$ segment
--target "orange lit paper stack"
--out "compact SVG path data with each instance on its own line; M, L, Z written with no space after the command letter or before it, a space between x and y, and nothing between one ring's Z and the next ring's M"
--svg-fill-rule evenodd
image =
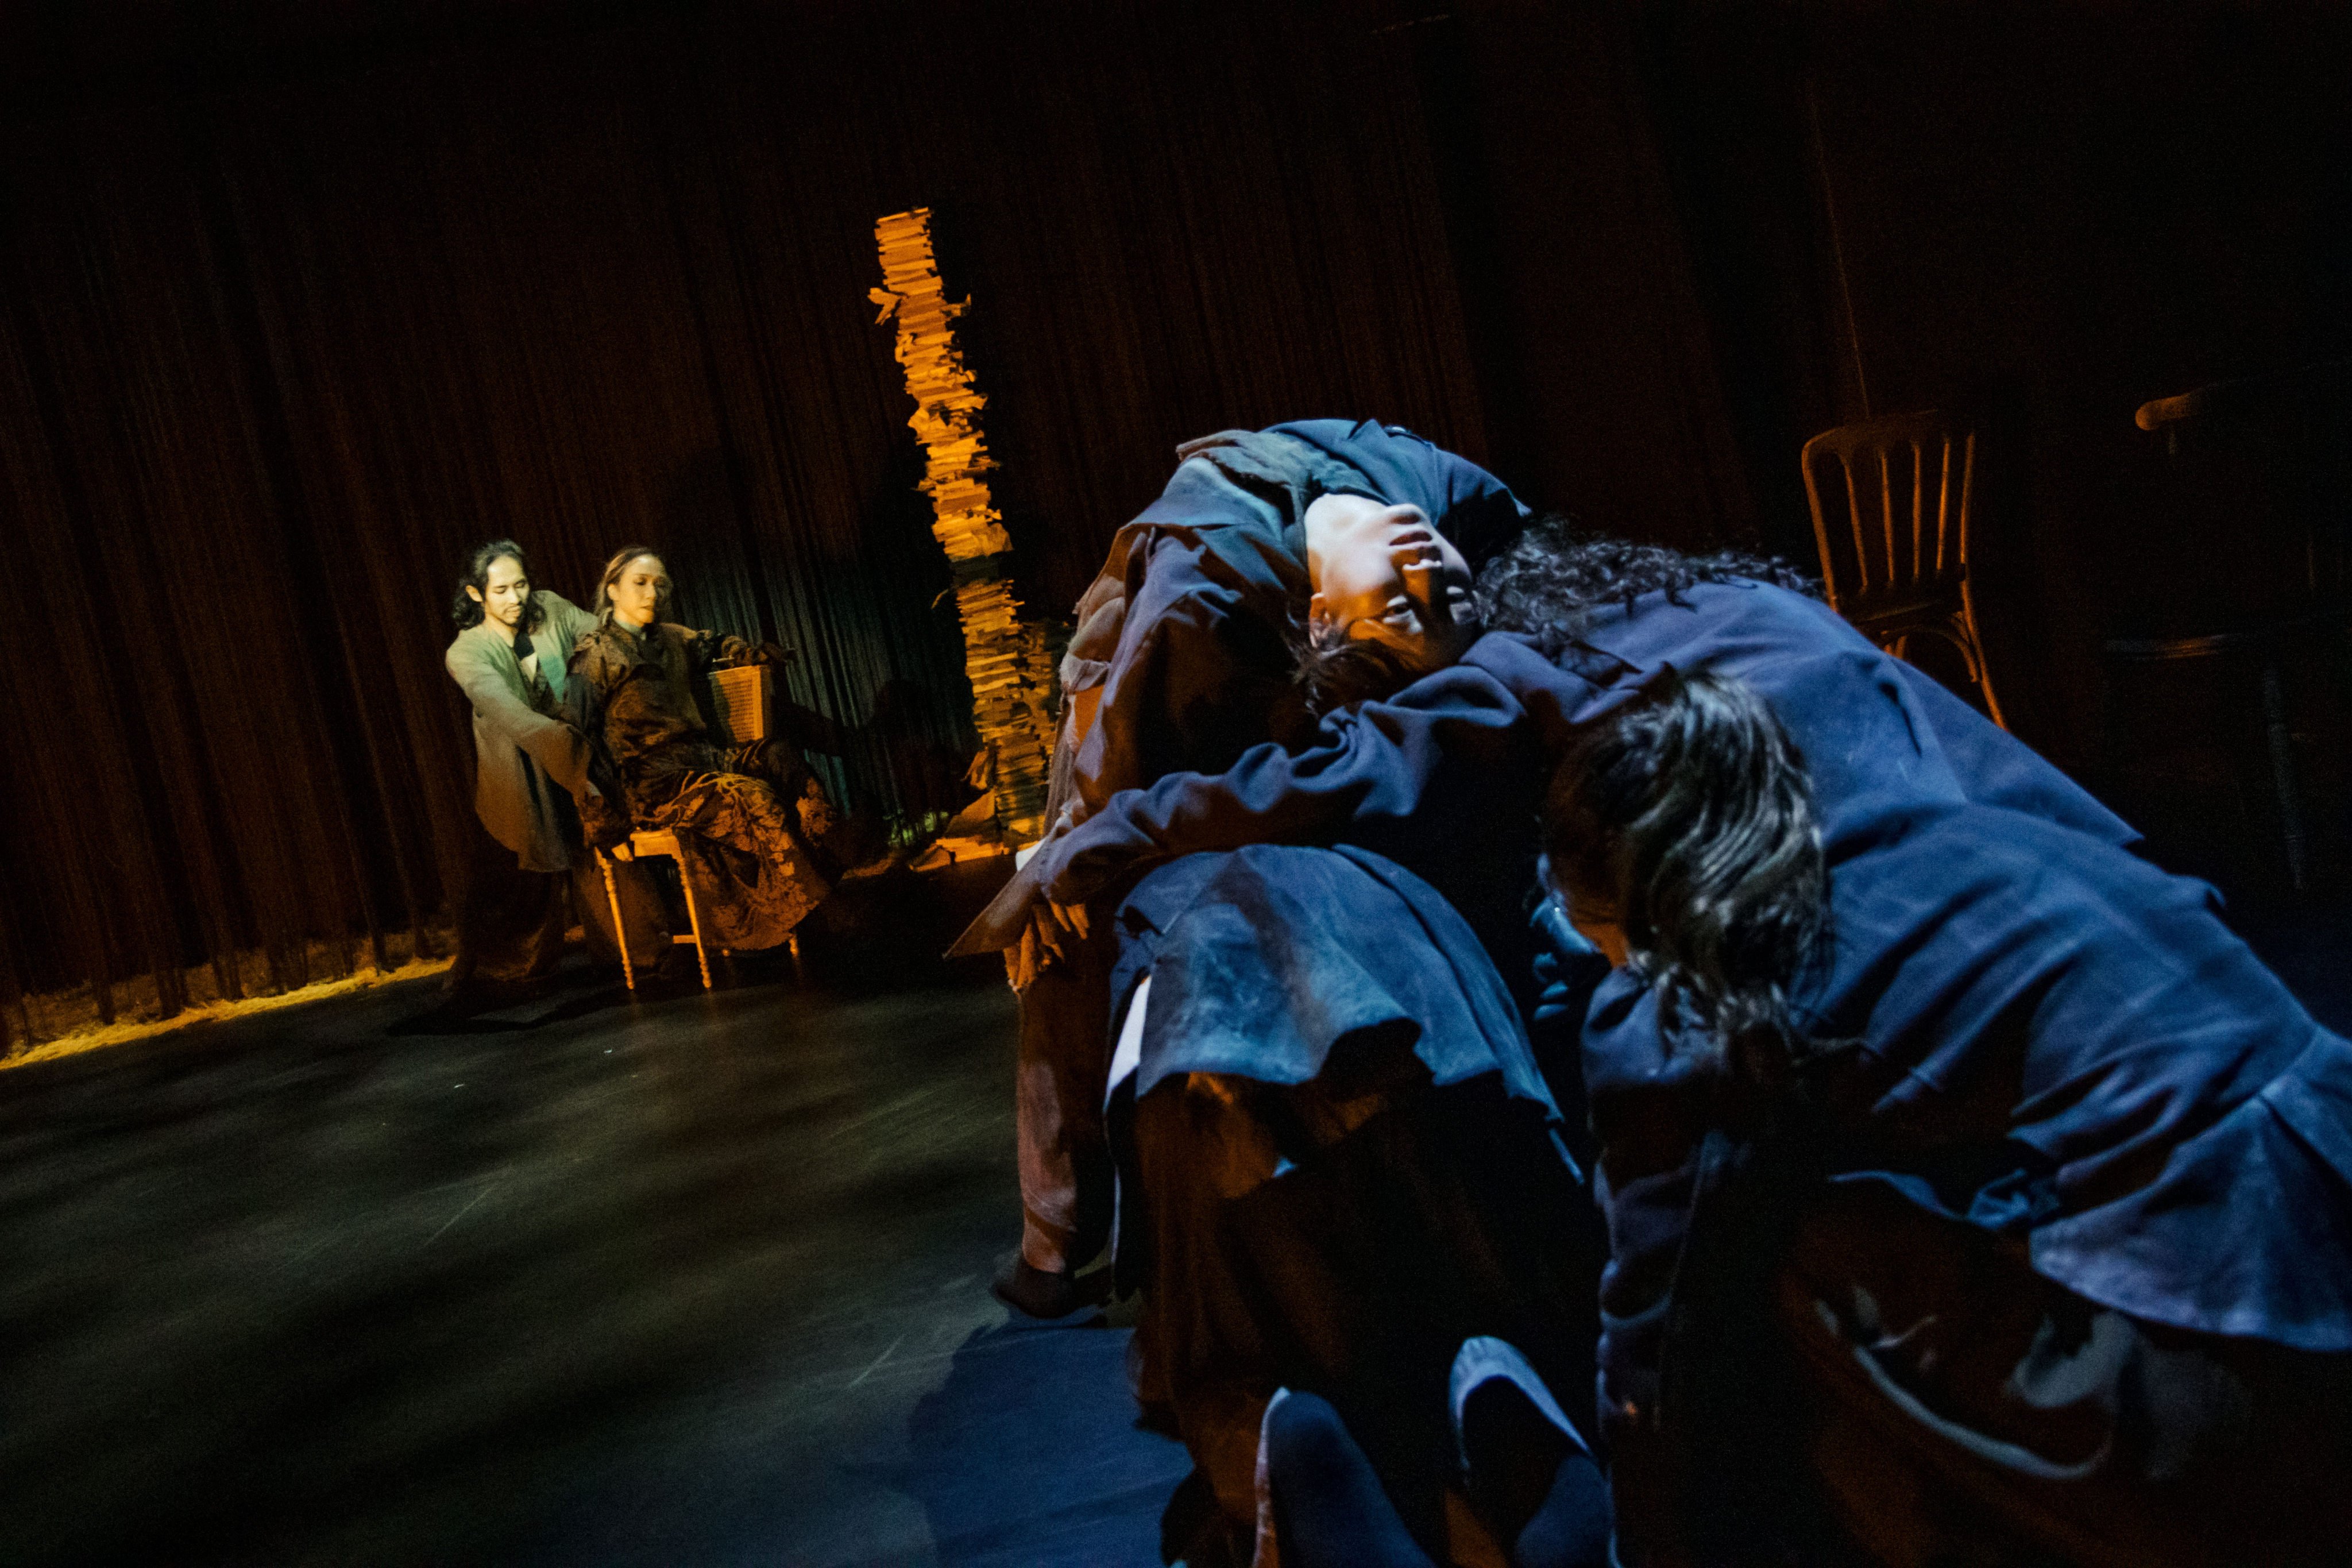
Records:
M977 731L995 754L996 820L1006 837L1022 843L1040 837L1053 736L1048 703L1052 668L1041 628L1024 621L1011 582L1010 541L983 477L995 464L987 452L979 417L984 404L954 342L953 321L969 305L945 300L931 243L928 207L880 218L876 228L886 286L868 291L882 311L877 321L897 322L896 353L917 408L908 422L926 451L926 475L919 487L933 502L933 531L953 567Z

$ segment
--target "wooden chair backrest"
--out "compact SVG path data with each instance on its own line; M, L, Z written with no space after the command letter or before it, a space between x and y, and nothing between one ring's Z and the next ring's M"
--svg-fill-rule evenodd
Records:
M1822 432L1804 444L1801 459L1827 598L1832 605L1855 620L1921 608L1955 597L1966 574L1976 448L1976 430L1938 411L1887 416Z
M772 689L768 666L748 665L713 670L710 678L711 729L731 744L741 745L768 738L771 727Z

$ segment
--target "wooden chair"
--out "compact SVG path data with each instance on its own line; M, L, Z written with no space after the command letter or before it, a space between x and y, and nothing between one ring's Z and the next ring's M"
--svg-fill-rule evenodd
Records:
M672 936L672 944L690 944L695 947L704 989L711 989L711 974L691 881L678 855L678 842L674 831L649 830L632 833L630 842L632 857L665 856L677 862L691 934ZM610 901L616 932L625 931L611 858L601 848L595 853ZM635 991L634 968L625 936L621 943L625 988ZM729 950L720 948L723 958ZM797 956L797 940L793 950Z
M1969 545L1977 437L1974 428L1940 412L1886 416L1825 431L1804 443L1801 460L1828 602L1852 624L1897 658L1907 656L1912 637L1925 633L1954 647L1993 722L2006 726L1987 668L1973 607L1969 566Z
M708 693L711 729L730 743L739 745L767 738L771 726L773 681L766 666L740 666L713 670ZM691 934L672 937L673 943L694 945L705 990L711 988L710 968L690 878L679 858L677 834L664 829L633 832L630 842L633 857L665 856L677 863ZM616 931L620 929L620 907L610 858L601 849L596 853L612 904ZM625 986L634 991L634 971L623 942ZM796 961L800 956L800 942L796 932L788 938L789 951ZM724 958L730 950L719 949Z

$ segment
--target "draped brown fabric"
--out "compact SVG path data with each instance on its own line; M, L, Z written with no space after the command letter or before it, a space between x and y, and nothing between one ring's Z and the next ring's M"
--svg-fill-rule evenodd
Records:
M796 645L788 698L853 728L835 786L856 805L906 812L893 748L969 746L947 571L928 534L888 330L871 321L874 216L924 203L939 212L943 273L976 303L966 321L1030 604L1066 612L1119 522L1157 491L1184 436L1297 416L1369 413L1478 454L1483 427L1411 48L1371 14L1307 26L1268 6L1191 8L1183 26L1142 7L993 6L943 24L940 8L912 5L808 16L701 11L331 58L184 90L124 87L95 110L21 122L0 151L0 502L9 520L0 691L0 1013L20 989L114 984L152 972L171 1009L180 966L212 959L235 995L236 951L266 951L272 985L308 980L321 942L331 971L446 905L462 867L473 762L461 700L441 669L455 562L471 541L510 533L532 550L538 577L583 602L604 553L635 537L664 549L688 622Z

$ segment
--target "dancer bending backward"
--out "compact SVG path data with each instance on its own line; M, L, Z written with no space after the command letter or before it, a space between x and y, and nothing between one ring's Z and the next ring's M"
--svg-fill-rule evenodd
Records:
M1382 644L1417 668L1445 662L1460 650L1472 569L1518 532L1527 514L1504 486L1480 468L1400 428L1367 421L1312 420L1212 436L1179 447L1181 465L1160 498L1118 533L1101 574L1076 605L1077 628L1060 668L1066 705L1052 766L1048 822L1076 823L1115 795L1178 769L1221 771L1260 742L1308 743L1316 728L1293 680L1288 638L1308 620L1329 644ZM1111 1219L1110 1166L1102 1122L1112 944L1038 914L1027 877L1020 875L957 945L959 953L1003 950L1023 1007L1016 1106L1024 1224L1021 1251L995 1285L1005 1300L1037 1316L1056 1317L1084 1303L1073 1274L1103 1249Z
M1548 762L1554 891L1595 942L1579 942L1555 898L1542 910L1563 954L1602 947L1589 994L1554 998L1575 1028L1613 1251L1601 1291L1601 1401L1624 1562L2333 1563L2352 1560L2352 1520L2333 1485L2352 1447L2352 1046L2319 1025L2220 921L2210 890L2136 858L2131 830L2032 752L1800 594L1657 551L1545 530L1529 536L1481 580L1492 632L1455 668L1333 717L1324 748L1294 757L1261 748L1221 778L1176 778L1113 803L1032 863L1064 902L1139 858L1264 839L1364 841L1412 866L1416 824L1467 812L1530 821L1525 745Z
M726 948L755 950L781 945L825 897L840 870L831 847L843 822L797 751L779 738L730 747L713 737L697 690L715 665L734 662L783 663L791 658L788 649L667 623L672 585L658 554L633 545L614 555L598 584L601 622L580 640L570 663L575 721L604 747L614 769L622 799L588 802L583 816L592 840L625 858L632 829L666 829L677 833L681 870L690 880L707 929Z

